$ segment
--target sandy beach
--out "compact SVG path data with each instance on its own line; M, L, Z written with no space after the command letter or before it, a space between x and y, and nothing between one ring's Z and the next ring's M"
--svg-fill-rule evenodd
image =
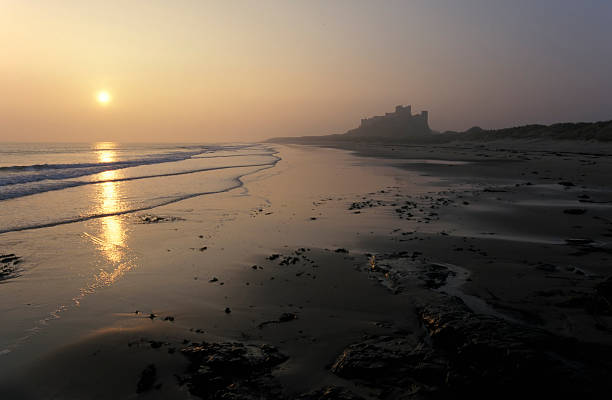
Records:
M169 400L355 400L606 399L612 392L612 58L612 1L349 1L275 0L203 1L4 1L0 12L0 400Z
M608 389L612 346L612 284L609 278L612 226L612 196L605 172L612 168L608 150L525 150L511 143L465 144L439 147L356 144L350 150L310 146L274 145L281 160L274 166L242 177L243 186L227 192L197 197L140 212L0 235L1 252L19 257L19 276L2 281L1 390L12 398L310 398L347 399L367 398L512 397L529 389L531 394L594 397ZM110 229L121 230L122 245L115 245L104 240ZM84 286L68 278L71 274L88 276Z

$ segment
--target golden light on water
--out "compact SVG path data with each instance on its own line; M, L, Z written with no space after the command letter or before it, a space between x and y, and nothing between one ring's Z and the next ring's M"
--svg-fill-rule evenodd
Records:
M96 219L99 223L99 229L97 234L84 233L97 247L106 260L100 270L94 277L93 282L81 289L79 295L74 298L75 303L79 304L81 299L101 288L109 286L115 282L135 265L136 256L130 250L127 244L127 233L125 223L120 215L108 215L122 211L121 200L121 182L115 181L122 176L120 170L108 170L99 174L100 183L93 185L95 187L96 213L109 216ZM104 142L95 144L98 161L104 163L112 162L117 160L116 144L111 142Z
M100 219L102 230L101 234L103 240L100 244L103 252L110 262L120 262L122 257L122 250L125 244L125 232L122 219L116 215L111 215ZM120 173L116 170L109 170L101 173L100 177L103 182L99 184L98 193L99 214L112 214L121 211L119 195L119 187L120 183L113 181L118 178ZM104 163L112 162L116 160L115 143L101 143L96 146L101 149L98 152L98 161Z
M127 270L131 269L132 264L126 244L126 232L123 219L117 215L110 215L100 219L100 235L94 239L105 258L114 265L114 269L109 272L102 269L96 279L94 286L110 285ZM101 183L97 185L98 214L112 214L122 211L121 202L121 183L114 181L122 175L118 170L107 170L100 174ZM98 161L104 163L112 162L117 160L116 143L97 143L98 155Z
M117 156L116 155L116 143L110 142L100 142L95 144L95 150L97 153L98 158L98 162L107 163L116 161ZM104 181L112 178L105 178L103 174L112 173L116 171L106 171L102 173Z
M102 246L102 250L110 261L119 262L122 256L122 252L125 242L125 233L122 219L117 214L101 218L102 230L102 234L104 241ZM107 214L115 213L120 211L117 188L118 184L117 182L108 181L101 184L100 201L100 206L102 213ZM102 174L104 180L111 180L116 178L117 171L107 171Z
M99 152L99 161L103 163L106 163L115 161L114 152L111 150L104 150ZM113 171L105 171L102 175L106 174L108 172L115 172Z

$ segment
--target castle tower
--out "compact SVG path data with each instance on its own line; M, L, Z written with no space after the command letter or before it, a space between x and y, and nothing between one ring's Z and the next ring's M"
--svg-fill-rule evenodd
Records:
M395 112L396 114L403 113L411 114L411 105L404 106L400 105L397 105L395 108Z
M421 111L421 115L420 113L422 119L423 119L425 123L428 123L428 111Z

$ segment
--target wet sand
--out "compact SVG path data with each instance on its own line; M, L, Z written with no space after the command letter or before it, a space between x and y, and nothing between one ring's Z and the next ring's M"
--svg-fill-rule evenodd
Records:
M603 377L610 372L612 314L610 272L612 224L612 191L607 183L612 161L605 149L566 152L492 143L435 147L412 146L336 145L354 151L304 146L278 146L282 159L276 167L244 177L244 187L227 193L191 199L140 214L1 235L2 252L20 256L19 275L2 283L3 303L13 303L2 316L3 341L9 350L0 357L0 385L9 398L286 398L360 398L509 397L525 392L542 395L595 397L609 386ZM24 318L30 308L42 307L29 298L44 299L58 309L42 318ZM88 286L72 285L67 272L93 275ZM47 270L54 272L62 264L62 283L42 282ZM111 241L113 229L124 236L120 246ZM36 287L50 295L30 295Z

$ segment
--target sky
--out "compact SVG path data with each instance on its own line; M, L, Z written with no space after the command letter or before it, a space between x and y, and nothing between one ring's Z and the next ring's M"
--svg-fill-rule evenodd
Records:
M358 125L361 118L392 111L397 104L412 104L414 112L428 109L432 130L462 130L475 126L496 128L535 123L612 120L612 0L500 0L274 1L270 0L234 1L177 0L169 1L0 0L0 141L85 142L97 141L192 142L254 141L272 137L340 133ZM112 99L105 105L96 100L99 91L107 91Z

